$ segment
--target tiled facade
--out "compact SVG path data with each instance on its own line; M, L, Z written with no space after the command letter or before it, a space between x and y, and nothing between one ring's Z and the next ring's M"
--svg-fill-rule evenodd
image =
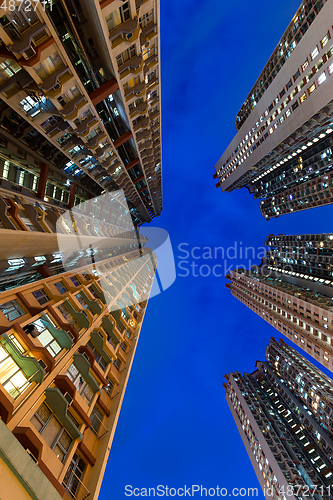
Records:
M228 382L224 384L227 401L260 484L266 498L280 499L287 498L297 499L308 498L330 498L333 480L333 463L332 459L333 443L332 429L333 385L331 380L301 355L282 341L278 342L272 337L266 351L267 362L256 361L256 372L242 375L239 371L226 376Z
M332 5L325 0L316 2L304 0L276 48L236 118L237 134L216 165L214 178L218 179L216 186L228 192L245 186L257 198L261 199L261 212L267 219L295 211L332 203L332 176L331 167L332 141L333 87L331 81L333 70L332 56L333 52L332 38L333 30L331 21L333 14Z

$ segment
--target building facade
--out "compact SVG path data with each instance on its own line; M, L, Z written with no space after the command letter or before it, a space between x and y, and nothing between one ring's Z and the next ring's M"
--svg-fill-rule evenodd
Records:
M147 246L147 239L138 233L138 226L159 215L162 209L159 36L159 0L75 0L3 4L0 25L0 491L1 499L97 499L101 485L156 269L156 256Z
M246 186L255 199L261 199L260 206L261 212L267 219L295 211L332 203L333 199L332 148L333 87L331 81L333 70L333 34L331 22L333 11L331 3L324 0L316 1L304 0L292 20L236 117L237 134L216 165L214 178L218 179L216 186L227 192Z
M225 277L232 281L226 284L232 294L289 339L326 367L333 371L333 300L332 296L333 272L332 266L333 234L319 234L315 235L271 235L265 240L268 248L260 266L253 266L251 270L235 269Z
M7 500L18 487L18 483L24 486L24 495L17 498L44 498L50 487L54 498L97 498L108 458L150 291L154 277L156 260L152 251L131 241L129 237L114 238L118 246L96 252L92 263L91 256L74 255L69 264L71 271L63 272L59 258L56 267L38 262L39 278L20 286L9 287L0 294L1 333L0 338L0 414L2 421L7 427L0 435L1 499ZM36 468L42 472L42 482L38 487L38 494L30 491L33 486L30 479L36 474ZM26 471L19 472L28 457L29 477L24 479ZM6 446L6 434L9 430L10 446ZM27 265L27 274L36 273ZM34 236L41 233L28 233ZM11 452L14 445L16 453ZM12 476L13 469L16 481Z
M333 402L333 381L283 341L277 342L273 337L266 350L266 362L257 361L255 373L241 375L240 371L226 375L227 381L224 385L228 404L254 469L266 498L281 499L285 498L300 499L306 498L317 499L327 499L332 496L333 478L333 422L332 418Z
M8 189L46 201L50 199L59 206L67 208L109 190L123 189L135 224L139 225L159 215L162 209L160 102L159 93L160 72L159 57L159 4L158 0L101 1L82 0L76 1L51 0L37 3L34 8L28 5L22 10L20 1L3 9L0 25L0 176L1 188Z

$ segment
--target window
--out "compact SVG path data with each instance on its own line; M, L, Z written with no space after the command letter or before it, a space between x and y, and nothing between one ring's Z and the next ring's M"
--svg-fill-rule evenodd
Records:
M304 102L304 101L307 97L305 91L301 97L300 96L300 101L301 103Z
M317 80L319 86L320 84L321 86L321 82L322 84L326 79L326 74L324 73L322 73Z
M313 83L308 90L309 96L316 88L316 87L315 83Z
M153 11L150 11L139 18L139 23L141 28L143 29L151 23L153 22Z
M62 282L58 282L54 284L60 294L63 294L67 292L68 291L66 287L64 286Z
M321 41L321 47L323 48L329 40L330 38L330 33L328 32L323 38Z
M71 324L75 327L77 331L80 331L81 330L81 326L75 321L73 317L64 305L65 304L62 304L57 307L58 310L65 319L67 323Z
M281 98L285 95L285 89L283 88L279 95L280 95L280 99Z
M74 285L75 286L77 287L80 286L80 282L76 279L78 278L72 277L70 279Z
M40 305L42 305L50 301L50 299L47 294L43 289L41 289L31 293L33 294L33 295L36 299Z
M44 60L43 59L43 63L37 64L34 68L39 77L43 80L45 80L48 76L56 71L61 67L63 66L63 62L61 58L57 52L55 52L55 53Z
M72 443L72 438L45 403L43 403L31 419L31 422L37 430L43 437L46 442L54 452L61 462L64 462Z
M94 395L92 388L89 385L84 379L79 371L74 364L71 364L65 373L69 379L73 382L79 393L83 398L88 405L90 405Z
M4 303L5 304L0 305L0 309L9 321L13 321L19 317L20 317L26 313L16 300L12 300L12 301Z
M319 54L318 48L317 45L313 51L312 51L311 55L311 59L314 60L317 55Z
M4 348L0 346L0 382L4 388L13 398L17 397L25 391L30 383L20 368L13 359Z
M113 392L114 387L114 383L107 377L107 385L103 387L104 391L106 392L109 397L111 397Z
M38 339L45 348L46 348L54 358L62 349L61 347L50 332L47 327L47 323L40 318L32 323L39 332ZM50 324L54 326L50 318L47 315L47 319Z
M99 410L99 409L95 407L92 412L90 416L92 423L90 427L90 428L94 434L98 435L102 422L103 415L102 414Z
M300 75L300 70L298 69L296 73L295 73L293 77L294 81L298 80L297 79Z
M10 59L6 59L6 60L0 63L0 73L2 74L2 78L4 75L6 79L8 79L15 75L15 74L21 70L21 67L17 63ZM0 79L3 80L3 79L4 78Z
M119 9L122 22L124 22L130 19L130 7L129 2L127 2L123 4Z
M104 373L106 369L108 364L103 357L98 351L94 345L90 340L87 345L92 351L94 355L96 361L103 371Z
M302 71L303 73L307 67L308 67L309 63L307 59L306 60L301 67Z
M120 370L121 362L118 357L115 361L112 361L113 364L116 368L118 372Z
M75 297L83 308L84 309L86 309L90 310L88 305L85 301L83 297L80 293L79 293L75 295Z
M67 490L73 498L76 498L76 494L79 487L81 483L81 479L85 470L86 466L85 462L75 453L72 459L63 481L63 485Z

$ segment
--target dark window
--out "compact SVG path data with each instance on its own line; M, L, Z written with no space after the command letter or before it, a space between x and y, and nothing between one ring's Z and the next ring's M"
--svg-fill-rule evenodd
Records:
M59 282L55 283L55 286L60 294L63 294L67 292L68 291L64 285L63 286L62 282Z
M39 303L41 305L45 304L45 303L50 301L50 299L46 293L43 289L41 289L32 293L33 295Z
M0 309L9 321L13 321L19 317L25 314L25 312L23 309L16 300L12 300L12 301L4 303L5 304L0 305Z
M70 279L74 285L75 287L76 285L76 287L80 285L80 282L76 279L78 278L72 277Z

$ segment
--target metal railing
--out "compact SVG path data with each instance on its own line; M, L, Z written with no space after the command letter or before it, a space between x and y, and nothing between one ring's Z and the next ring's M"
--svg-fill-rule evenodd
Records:
M96 435L97 439L101 439L108 431L108 430L104 424L102 422L99 417L95 414L94 414L92 415L91 416L92 420L92 424L90 428L95 435Z
M70 495L70 496L76 500L84 500L89 497L90 493L89 491L78 476L73 472L71 471L62 483L63 485Z

